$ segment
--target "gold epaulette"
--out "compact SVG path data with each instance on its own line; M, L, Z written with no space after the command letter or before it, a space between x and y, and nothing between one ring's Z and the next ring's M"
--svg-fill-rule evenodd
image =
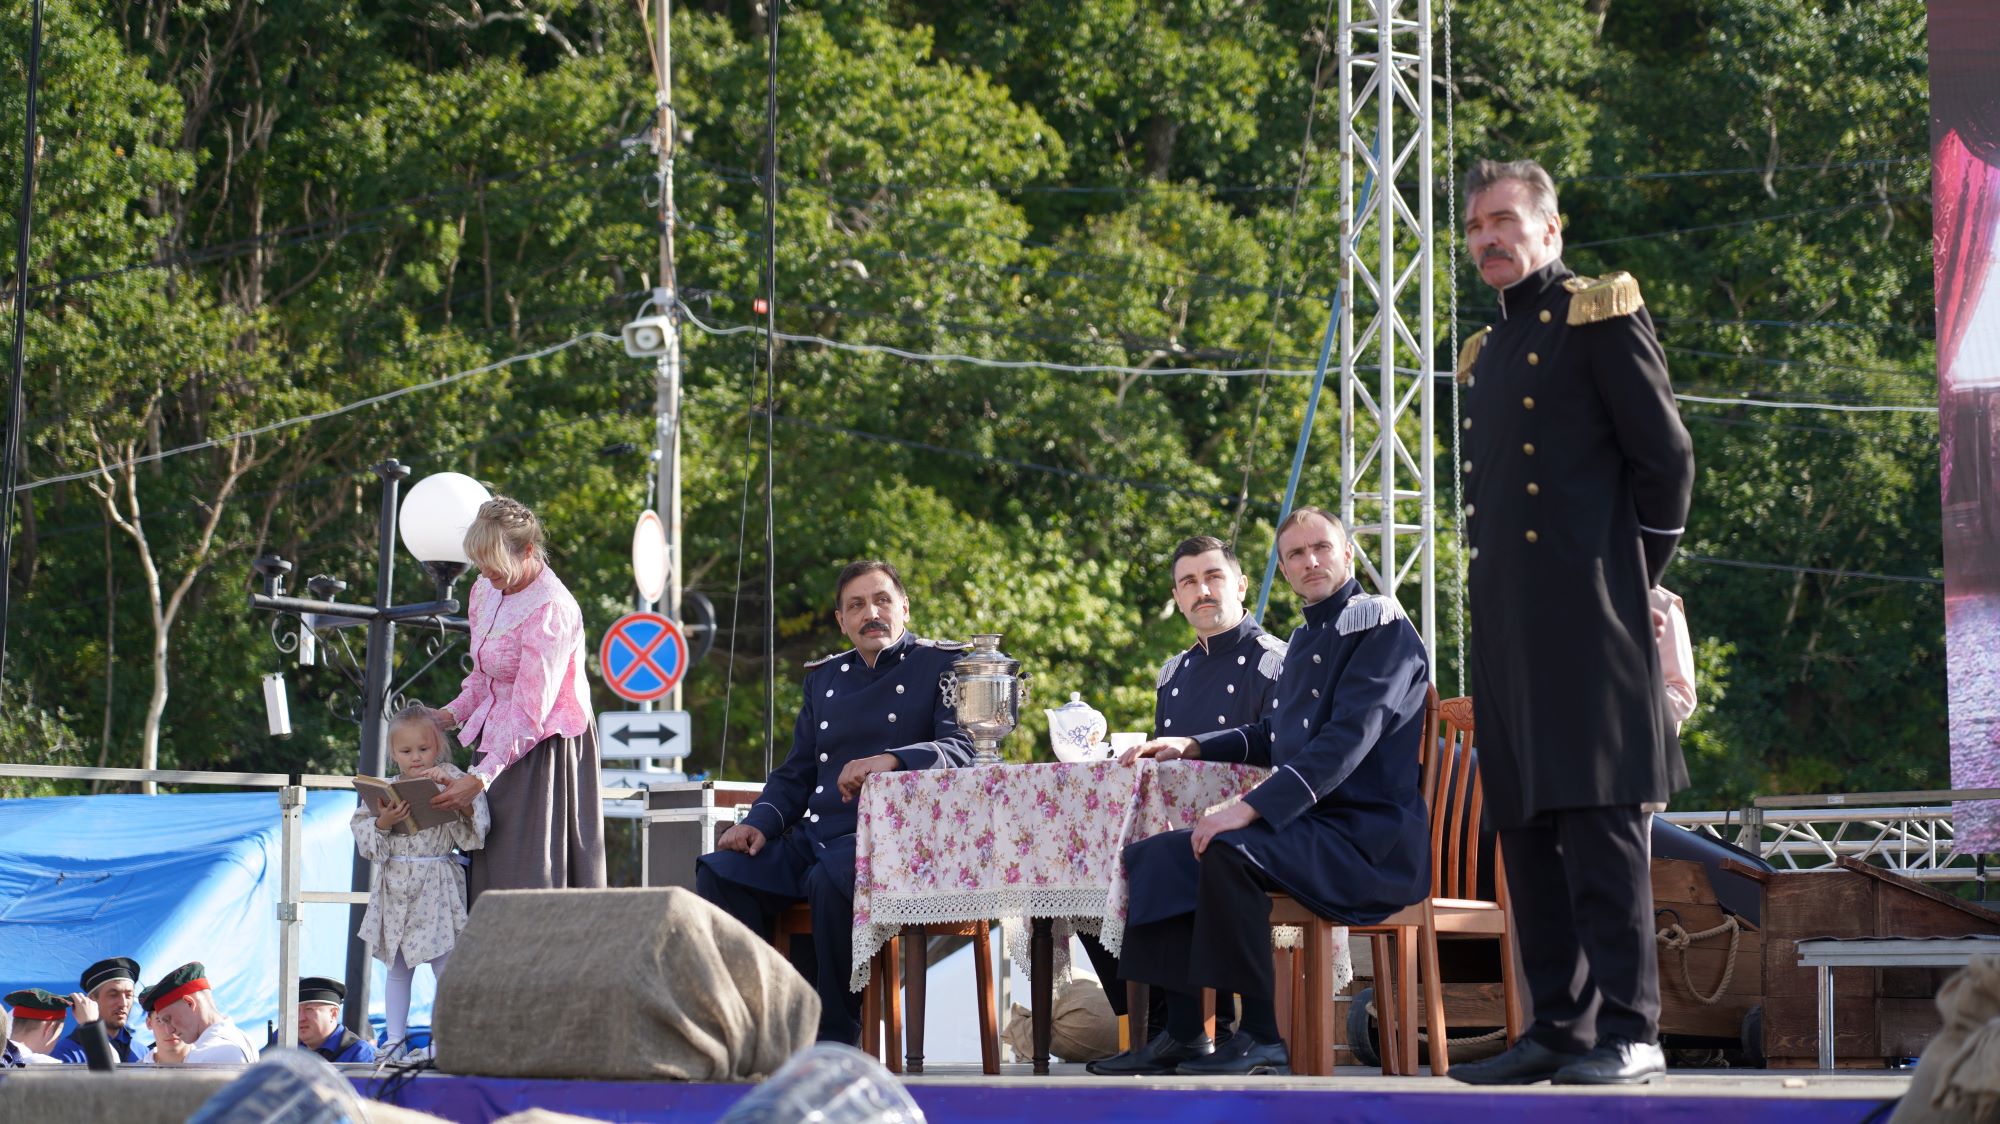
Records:
M1456 367L1456 381L1461 384L1467 381L1487 336L1491 330L1491 326L1482 328L1471 336L1461 348Z
M1563 286L1572 295L1566 322L1571 326L1586 325L1633 314L1643 307L1644 302L1637 281L1628 272L1616 271L1599 278L1576 276L1564 281Z

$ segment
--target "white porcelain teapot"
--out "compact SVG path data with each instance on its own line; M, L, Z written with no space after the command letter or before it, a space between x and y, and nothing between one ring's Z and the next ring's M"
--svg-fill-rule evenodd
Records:
M1107 759L1111 754L1110 744L1105 740L1109 724L1104 715L1083 701L1079 692L1072 692L1069 701L1059 708L1045 709L1053 752L1059 761L1070 763Z

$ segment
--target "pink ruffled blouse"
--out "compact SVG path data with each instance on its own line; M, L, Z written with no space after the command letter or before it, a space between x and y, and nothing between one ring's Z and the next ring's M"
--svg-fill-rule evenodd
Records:
M482 576L470 590L468 614L474 670L464 679L461 694L446 706L460 720L459 741L470 748L478 740L485 756L471 771L490 783L506 768L546 737L579 737L589 728L590 714L581 612L574 598L550 569L544 567L537 579L519 592L505 595Z

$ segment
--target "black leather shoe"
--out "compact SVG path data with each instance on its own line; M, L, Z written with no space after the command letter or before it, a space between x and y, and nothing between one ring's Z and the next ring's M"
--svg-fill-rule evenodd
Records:
M1550 1080L1561 1070L1587 1056L1558 1051L1529 1038L1521 1038L1514 1046L1494 1057L1451 1065L1447 1076L1464 1083L1478 1085L1525 1085Z
M1086 1070L1092 1074L1106 1076L1152 1076L1172 1074L1181 1063L1208 1056L1214 1051L1214 1045L1205 1033L1192 1042L1184 1043L1175 1040L1163 1030L1146 1044L1110 1057L1087 1063Z
M1267 1044L1254 1041L1249 1035L1238 1031L1205 1056L1180 1062L1174 1073L1184 1076L1199 1076L1288 1075L1292 1073L1287 1047L1282 1041Z
M1554 1083L1561 1085L1623 1085L1656 1083L1664 1079L1666 1068L1662 1049L1656 1044L1611 1039L1600 1043L1596 1048L1559 1070L1554 1077Z

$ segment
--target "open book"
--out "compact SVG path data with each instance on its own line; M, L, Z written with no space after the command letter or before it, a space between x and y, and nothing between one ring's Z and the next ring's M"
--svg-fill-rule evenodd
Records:
M431 827L450 824L464 819L463 813L432 807L431 800L443 789L435 782L421 778L404 778L388 779L358 775L353 778L353 784L360 798L374 815L379 816L383 807L392 799L410 803L411 815L389 829L394 833L410 835Z

